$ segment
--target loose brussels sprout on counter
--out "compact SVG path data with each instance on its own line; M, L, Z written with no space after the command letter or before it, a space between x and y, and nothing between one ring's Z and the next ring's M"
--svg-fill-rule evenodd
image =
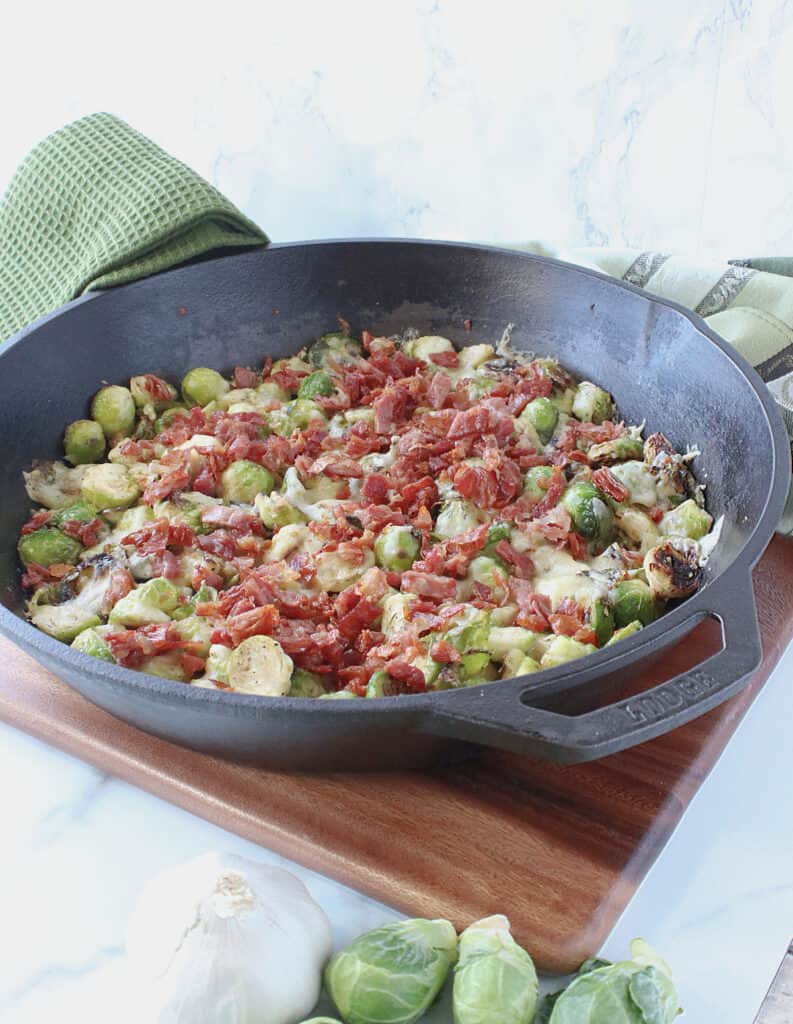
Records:
M194 406L205 406L214 401L218 400L230 390L230 384L222 375L213 369L205 368L193 368L185 375L181 383L181 391L185 401Z
M99 424L106 437L111 438L118 436L128 436L135 424L136 408L132 394L128 388L117 385L111 385L103 388L97 393L92 402L91 411L92 418Z
M579 421L599 424L613 415L613 401L608 392L588 381L583 381L578 384L572 405L572 413Z
M455 968L453 990L453 1011L455 1024L529 1024L533 1021L538 995L538 977L531 958L515 941L511 934L508 919L501 914L474 922L459 937L459 959Z
M411 527L407 526L389 525L384 529L375 542L374 549L376 564L384 569L400 571L409 569L419 556L421 544L420 534Z
M105 433L99 423L94 420L83 419L75 421L68 425L64 434L64 450L66 460L74 465L96 463L104 456L106 449Z
M363 934L343 950L332 957L325 969L325 985L332 1000L347 1024L413 1024L432 1004L440 991L457 956L457 937L454 927L446 920L415 919L395 922Z
M232 463L224 471L221 477L221 493L224 501L234 504L239 503L252 504L258 494L269 495L276 483L271 472L264 467L248 460L239 460Z

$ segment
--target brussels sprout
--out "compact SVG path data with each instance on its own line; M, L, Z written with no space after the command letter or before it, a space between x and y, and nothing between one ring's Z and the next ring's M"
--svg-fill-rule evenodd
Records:
M287 497L281 494L273 493L267 495L259 493L254 500L254 504L256 511L265 527L273 529L292 524L301 524L307 522L307 517L298 509L291 504Z
M453 995L453 1017L456 1024L532 1024L538 997L538 979L531 957L515 941L511 934L508 919L502 915L496 915L471 924L459 937L459 959L454 972Z
M277 402L284 403L288 402L290 398L290 393L278 385L275 381L269 380L265 380L256 387L257 403L266 405Z
M608 640L607 645L610 645L628 637L639 631L643 628L641 621L635 620L620 628L615 630L610 639Z
M599 424L610 417L613 412L613 402L611 396L601 388L588 381L582 381L577 387L572 406L572 413L579 421Z
M229 648L224 645L216 644L211 644L205 667L204 679L217 681L228 684L229 682L229 665L232 652Z
M86 628L78 634L70 644L73 649L85 654L111 663L115 663L115 659L106 643L94 628Z
M576 392L574 388L570 387L560 388L555 389L549 400L555 405L559 412L567 414L571 414Z
M313 399L318 396L328 396L332 394L334 390L334 383L328 372L324 370L317 370L302 380L298 390L298 398L303 399Z
M511 525L507 522L494 522L488 530L487 539L487 546L497 544L500 540L510 540L511 536Z
M553 473L552 467L542 465L530 468L526 473L524 480L523 494L533 503L537 503L544 498L547 492L547 485ZM541 484L540 481L546 482L544 488Z
M409 356L416 359L420 359L426 362L430 360L431 355L449 351L455 351L452 342L444 337L427 335L405 341L402 346L403 351Z
M387 570L403 571L409 569L419 556L421 545L420 535L409 526L395 525L389 525L380 533L374 544L374 552L377 565Z
M87 467L82 481L81 492L83 499L99 510L125 507L134 503L140 495L140 489L133 477L125 466L106 463Z
M523 653L519 650L514 650L509 652L503 660L502 665L502 678L507 679L529 674L540 670L540 664L532 657Z
M55 461L51 462L35 462L35 468L28 472L23 472L26 491L31 500L50 509L59 509L69 505L79 498L82 481L87 470L85 466L68 467L62 462Z
M166 429L171 425L179 418L184 417L189 413L187 406L180 404L176 404L162 411L156 420L154 425L155 435L160 433Z
M660 599L677 599L689 596L699 588L704 576L704 569L699 560L699 553L696 544L686 539L673 538L655 546L648 551L644 559L643 570L653 594Z
M316 367L323 368L328 365L330 360L339 365L355 362L362 358L364 354L363 346L357 340L342 332L331 332L320 337L307 348L307 360Z
M233 651L229 660L228 671L228 681L235 691L265 696L282 696L288 694L291 684L293 665L292 659L284 652L280 644L270 636L256 635L243 640Z
M644 442L643 451L644 460L648 465L652 465L661 460L666 456L675 455L675 449L667 437L662 432L657 432L650 435Z
M361 551L362 561L350 562L343 555L335 551L320 551L315 557L314 561L316 572L315 582L319 589L334 593L338 593L355 583L363 574L367 570L375 565L374 553L368 549Z
M383 599L382 606L381 630L390 638L399 633L406 623L405 610L412 599L409 595L400 593L392 593Z
M576 531L599 548L606 547L614 535L614 515L607 502L606 496L594 484L587 482L578 482L570 485L562 496L561 502L570 514Z
M493 663L487 651L464 654L461 659L455 666L456 677L462 686L471 686L492 681L498 678L498 669Z
M550 1018L550 1024L577 1024L585 1020L591 1024L672 1024L681 1011L669 968L653 949L641 940L634 940L631 944L632 959L601 967L579 974L555 1001Z
M294 431L305 429L312 420L318 420L327 421L327 416L320 406L310 399L298 398L277 409L273 410L266 414L267 422L270 431L281 436L290 436Z
M201 645L195 653L204 658L208 656L211 646L211 636L215 628L208 618L193 614L173 622L175 630L183 640L189 641ZM186 607L177 605L177 610L181 607Z
M464 370L475 370L491 359L495 356L495 351L492 345L488 344L479 344L475 345L465 346L458 350L459 362L459 367Z
M44 527L21 537L18 543L18 551L21 561L26 565L35 564L46 566L53 564L73 564L78 560L82 547L79 541L65 534L56 528Z
M300 668L295 668L292 674L289 691L286 696L293 697L308 698L319 697L325 694L326 690L320 678L317 674L311 672Z
M626 626L636 620L646 625L653 621L658 615L658 609L650 587L642 581L637 579L630 579L619 582L616 586L613 606L615 623L618 628Z
M213 369L205 368L193 368L185 375L181 383L181 392L186 402L195 406L205 406L214 401L218 400L230 390L230 384L222 375Z
M168 653L151 657L142 662L138 668L138 671L179 682L188 682L188 676L183 666L179 652L168 652Z
M593 603L590 614L590 624L596 635L598 646L601 647L605 645L611 637L614 631L614 614L609 604L601 598L597 598Z
M547 444L553 434L559 415L559 411L549 398L539 397L531 401L526 407L524 414L531 422L543 444Z
M396 691L392 688L394 682L385 670L378 670L372 674L367 684L365 698L375 698L387 696Z
M56 512L51 521L59 526L63 523L69 521L76 521L84 523L92 522L96 517L96 510L84 501L78 501Z
M152 374L147 374L131 377L129 389L135 403L138 408L150 407L159 412L165 409L177 399L177 391L170 383Z
M269 494L273 489L275 481L271 472L264 467L251 461L242 459L234 462L225 469L221 477L221 493L224 500L228 503L253 503L258 494Z
M477 651L482 652L487 652L490 632L490 615L482 610L470 607L459 615L454 617L450 622L443 637L459 651L464 654Z
M448 539L474 528L480 524L480 515L475 505L470 501L460 498L450 498L444 502L435 522L434 533L440 539Z
M31 601L30 618L33 625L62 642L71 643L83 631L101 625L101 620L98 615L75 600L71 600L58 605L36 605Z
M131 392L125 387L117 385L111 385L101 389L94 398L91 407L91 416L100 426L106 437L125 436L131 432L135 422L136 407Z
M165 578L159 577L150 580L133 590L117 602L109 614L108 622L112 624L132 628L152 623L164 623L170 621L170 613L178 606L180 593L176 586Z
M641 459L643 454L643 444L642 439L626 434L613 440L590 446L587 452L587 457L591 463L623 461Z
M660 524L660 530L665 536L687 537L693 540L699 540L709 532L713 524L713 520L709 513L698 506L694 499L687 499L674 509L664 514Z
M153 510L150 506L142 505L137 505L124 511L118 521L116 528L121 537L128 535L144 527L147 523L151 522L156 518Z
M431 1005L440 991L457 955L457 938L454 927L447 921L416 919L395 922L361 935L343 950L332 957L325 970L324 977L328 993L347 1024L413 1024Z
M553 638L548 645L540 663L540 668L545 669L557 666L595 652L597 648L591 644L586 644L563 635L558 635Z
M493 660L502 662L509 652L516 650L524 655L530 653L534 648L537 634L527 629L518 626L500 627L491 625L487 637L487 648Z
M64 435L64 448L66 460L75 465L95 463L102 458L106 450L105 435L101 426L94 420L81 419L70 423L66 428Z
M359 699L358 695L348 690L335 691L335 692L322 694L318 699L333 699L338 700Z
M643 554L660 539L660 533L656 524L647 514L635 507L629 507L619 510L616 516L616 524L619 531L639 546L639 551Z

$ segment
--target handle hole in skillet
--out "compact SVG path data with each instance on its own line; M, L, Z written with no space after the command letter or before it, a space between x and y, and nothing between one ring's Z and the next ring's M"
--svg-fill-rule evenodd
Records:
M651 654L627 667L601 676L581 687L571 686L560 692L533 695L529 689L521 698L523 704L568 715L579 715L607 706L625 698L638 695L698 665L724 648L724 641L721 621L712 615L701 621L673 645L655 647Z

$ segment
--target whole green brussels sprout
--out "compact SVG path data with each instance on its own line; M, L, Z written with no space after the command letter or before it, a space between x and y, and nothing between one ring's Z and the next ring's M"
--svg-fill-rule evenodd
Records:
M576 531L599 548L605 548L614 536L614 515L607 502L606 495L590 482L582 481L570 485L562 497L561 502L570 514Z
M670 969L653 949L640 938L631 943L632 959L601 967L579 974L555 1001L549 1024L579 1024L583 1021L593 1024L671 1024L681 1012Z
M90 464L99 461L105 453L106 448L105 435L102 427L94 420L82 419L70 423L66 428L64 435L64 450L66 460L74 465Z
M85 502L80 500L56 512L52 520L58 526L67 521L75 521L86 523L93 521L96 516L96 510Z
M419 556L421 543L419 535L410 526L388 525L379 535L374 544L374 551L377 565L387 570L403 571L409 569Z
M91 407L91 416L101 427L106 437L125 436L131 432L135 422L136 406L131 393L128 388L118 385L111 385L103 388L94 397Z
M539 397L531 401L523 412L531 422L543 444L547 444L554 432L558 420L559 410L549 398Z
M626 627L635 620L639 621L642 625L646 625L653 621L658 615L658 608L649 585L639 579L630 579L619 582L615 588L615 595L613 608L615 623L618 628Z
M298 398L303 399L313 399L319 396L328 396L332 394L334 390L334 386L331 376L324 370L317 370L302 380L298 390Z
M72 564L76 562L81 552L81 544L75 539L54 528L44 527L22 537L18 544L18 551L20 558L25 565L33 563L47 567L52 564Z
M579 421L599 424L610 417L613 411L613 404L611 396L603 389L588 381L583 381L577 386L572 405L572 413Z
M212 369L202 367L191 369L183 378L181 384L181 392L186 402L195 406L205 406L226 394L230 389L230 384L221 374Z
M275 481L270 471L254 462L242 459L234 462L225 469L221 477L221 493L224 501L231 503L242 503L251 504L259 493L268 494L274 489Z
M351 363L363 357L363 345L354 338L343 332L330 332L320 337L308 347L307 358L312 365L321 368L327 366L330 360L339 365Z
M459 941L459 960L455 968L453 990L453 1012L455 1024L529 1024L533 1019L538 997L538 979L531 957L516 943L511 934L508 919L502 915L496 915L471 924L461 935Z
M457 937L454 927L446 920L415 919L396 922L363 934L330 960L325 970L325 984L331 998L347 1024L413 1024L431 1005L440 991L457 955Z

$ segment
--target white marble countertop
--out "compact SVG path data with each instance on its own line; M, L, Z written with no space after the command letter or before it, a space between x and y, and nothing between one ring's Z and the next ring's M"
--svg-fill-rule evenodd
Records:
M16 1024L79 1020L83 1024L147 1024L136 1015L123 960L124 926L141 885L155 872L213 848L284 863L281 858L6 727L0 727L0 808L4 825L0 845L0 901L4 923L0 974L0 1021ZM605 957L620 958L632 936L641 935L659 947L675 971L686 1021L696 1024L750 1024L793 934L793 788L790 784L789 740L793 709L793 649L791 645L603 948ZM331 917L338 944L396 915L393 911L331 881L288 863L304 880ZM429 1024L448 1024L452 1017L443 1002L426 1019Z

